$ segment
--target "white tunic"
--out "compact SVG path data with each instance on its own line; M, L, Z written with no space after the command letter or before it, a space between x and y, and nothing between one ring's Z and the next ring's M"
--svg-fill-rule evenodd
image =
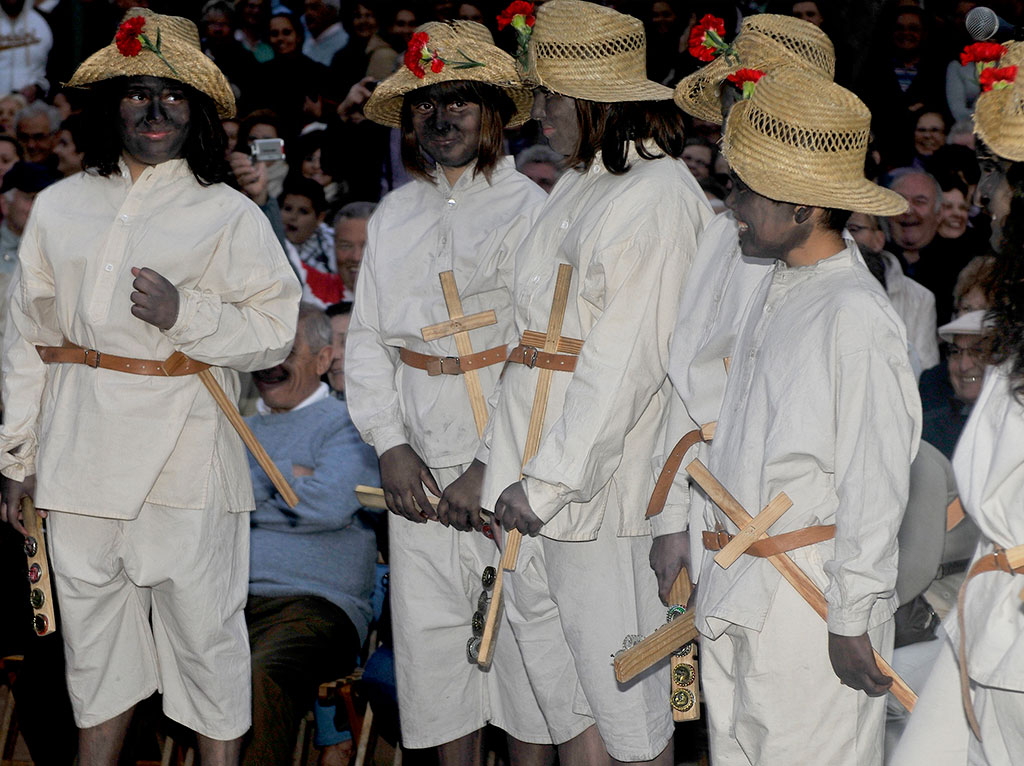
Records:
M697 235L713 215L701 191L683 163L667 159L643 160L631 149L632 168L624 175L609 174L598 157L587 172L567 172L555 186L537 223L516 254L516 330L546 331L559 263L573 265L573 280L561 335L585 340L573 375L554 371L543 436L537 456L525 466L525 489L533 510L545 523L541 534L559 540L591 540L596 537L606 510L619 518L619 535L641 535L650 532L643 513L654 484L649 458L661 449L657 442L671 389L667 376L668 347L680 295L696 250ZM489 434L491 449L481 502L491 510L502 491L518 479L539 370L515 364L507 368Z
M47 188L36 198L19 250L20 267L11 287L3 351L5 421L0 432L0 471L17 481L34 472L38 477L37 503L46 509L123 519L135 519L145 502L178 508L207 509L212 476L219 476L225 510L245 511L253 509L251 478L243 444L197 376L142 376L77 364L43 364L34 345L61 345L64 339L105 354L164 360L176 350L215 366L211 370L230 398L238 398L238 376L230 368L249 372L283 362L293 342L300 287L265 216L248 198L224 184L199 185L184 159L147 167L133 184L123 162L120 175L104 178L90 172L78 173ZM153 268L178 288L180 302L177 322L165 332L131 315L133 266Z
M794 504L769 531L775 534L819 524L836 524L836 539L790 552L824 591L829 608L829 630L842 635L858 635L890 618L896 606L893 592L896 576L897 536L909 490L909 470L920 436L922 407L909 363L904 328L879 284L862 263L852 245L836 255L808 267L790 268L780 260L758 293L736 345L715 438L710 451L710 470L753 516L781 491L789 495ZM702 566L697 619L700 631L715 638L731 623L759 631L781 577L767 561L744 555L726 571L707 556ZM713 503L703 500L704 527L712 530L717 522L735 533L736 528Z
M669 372L676 394L671 403L662 453L654 458L655 469L659 471L678 440L690 430L718 419L727 378L724 359L731 356L736 338L753 297L774 261L743 256L739 246L737 225L731 211L716 216L702 232L696 258L681 299L670 351ZM684 468L695 457L706 457L706 446L699 445L684 457L662 513L652 518L654 536L676 532L687 528L691 494ZM691 578L698 578L699 572L691 571ZM699 555L691 560L700 561Z
M1007 364L987 369L983 389L958 443L953 462L957 485L965 509L984 534L974 558L993 552L993 542L1006 549L1024 543L1024 408L1011 391ZM1024 578L995 571L979 575L968 582L964 611L969 676L980 684L1024 692L1024 614L1020 597ZM959 644L959 631L954 620L947 620L945 626L956 648Z
M449 319L438 274L453 269L465 315L493 309L499 322L469 332L474 353L512 342L516 336L512 320L512 249L523 239L546 196L537 185L516 171L511 157L503 157L493 173L491 182L467 169L452 188L442 173L437 173L435 185L418 179L386 195L368 222L367 246L356 287L356 297L346 344L346 393L351 417L363 437L380 455L395 446L408 442L429 467L439 468L467 464L477 451L479 441L463 376L432 375L399 362L399 348L436 356L458 356L454 335L428 342L422 339L421 328ZM503 367L499 364L478 370L485 397L491 391Z
M908 338L911 345L917 352L923 369L928 369L938 364L940 360L938 345L937 322L934 296L930 290L904 274L896 257L884 250L881 255L885 263L886 291L895 309L906 325Z

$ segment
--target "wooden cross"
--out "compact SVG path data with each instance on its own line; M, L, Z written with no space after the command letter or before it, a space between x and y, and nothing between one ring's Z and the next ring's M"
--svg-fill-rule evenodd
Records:
M698 459L689 464L685 470L735 525L744 530L755 521L738 502ZM786 553L765 557L772 564L821 618L827 620L827 604L821 591ZM873 650L874 658L882 671L894 680L890 691L909 712L913 710L917 696L903 680L877 652ZM769 535L762 533L758 539L765 539Z
M35 634L42 636L53 633L56 628L50 572L41 518L36 510L32 499L27 496L22 496L21 507L24 527L28 533L25 540L25 552L27 557L28 573L30 584L30 602L34 612L33 625Z
M424 341L431 341L454 335L458 352L461 357L468 357L474 354L468 331L478 328L496 324L497 320L495 310L489 310L468 316L464 314L453 271L449 270L439 273L443 293L449 316L448 321L422 328L421 333ZM486 400L483 393L477 370L465 370L463 374L479 438L482 437L488 418Z
M670 699L674 721L680 722L699 719L700 715L697 651L697 643L691 642L680 652L673 653L670 659L671 686ZM686 606L691 594L690 578L684 566L675 580L669 594L669 604Z
M514 571L517 563L522 534L516 529L510 529L505 536L505 545L499 566L482 637L477 661L480 666L486 668L491 664L503 592L503 574L505 570ZM544 338L542 350L548 353L556 353L565 348L570 340L561 338L561 330L568 301L572 272L571 264L559 264L548 325ZM553 370L543 368L539 370L521 469L535 456L540 444L549 396Z

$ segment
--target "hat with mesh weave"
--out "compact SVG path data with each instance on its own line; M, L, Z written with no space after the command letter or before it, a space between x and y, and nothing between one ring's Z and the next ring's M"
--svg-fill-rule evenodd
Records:
M1024 42L1010 42L1006 53L997 64L998 68L1017 67L1016 80L1007 87L981 93L977 100L974 115L975 132L996 155L1012 161L1024 161L1024 85L1021 81L1024 76Z
M827 35L815 25L789 16L770 14L756 14L744 19L733 45L739 58L721 55L678 83L674 92L674 98L678 106L689 114L709 122L722 123L720 87L727 77L741 68L760 70L767 73L781 66L791 65L809 67L828 79L834 78L835 64L834 47Z
M447 22L429 22L418 27L406 51L404 65L378 85L364 107L364 114L375 122L392 127L401 127L401 111L405 95L414 90L445 82L469 81L492 85L503 89L515 104L516 110L507 127L519 126L529 119L533 101L531 90L522 82L513 58L495 46L490 31L477 22L458 20Z
M125 15L112 42L87 58L78 68L67 85L73 87L87 87L95 83L117 77L148 76L173 79L190 86L210 97L214 101L219 116L223 119L234 117L236 111L234 97L227 79L210 58L203 54L197 29L194 23L185 18L158 14L146 8L131 8Z
M785 67L768 74L759 80L750 99L739 101L732 109L726 123L723 151L731 167L744 183L759 194L778 201L885 216L897 215L907 210L907 202L901 195L872 183L863 176L871 119L870 112L855 94L806 68Z
M646 44L644 28L640 20L605 7L578 0L550 0L538 8L529 46L529 60L527 80L564 96L598 102L663 101L672 98L672 89L646 79Z

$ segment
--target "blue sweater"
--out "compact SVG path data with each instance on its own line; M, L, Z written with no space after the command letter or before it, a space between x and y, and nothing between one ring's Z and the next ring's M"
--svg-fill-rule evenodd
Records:
M377 546L374 532L364 523L353 489L358 483L379 486L378 463L373 449L363 443L349 416L345 403L329 397L296 411L245 418L252 430L301 500L295 509L289 508L255 460L249 455L256 507L251 517L249 594L260 596L316 595L327 599L345 611L364 642L372 614L371 597L373 592ZM293 464L313 468L313 476L293 476Z

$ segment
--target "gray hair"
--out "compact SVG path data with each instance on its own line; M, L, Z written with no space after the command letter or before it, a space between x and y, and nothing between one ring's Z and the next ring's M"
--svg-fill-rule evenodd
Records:
M301 336L312 353L316 355L322 348L332 345L332 330L330 321L323 309L309 302L300 302L297 323L297 338L301 333Z
M340 208L335 215L332 225L336 228L339 222L343 220L353 220L368 219L376 209L377 203L364 201L355 201L347 204Z
M205 21L208 15L215 13L221 13L225 15L230 19L234 19L235 11L235 7L227 0L208 0L202 7L201 14L201 18Z
M893 170L890 174L890 179L887 185L889 189L895 191L898 184L905 179L915 176L920 176L925 178L932 183L935 191L935 195L934 212L938 213L941 211L941 207L943 196L943 191L939 182L933 175L924 171L915 168L906 167Z
M35 101L17 112L15 116L14 123L15 129L22 120L42 115L46 117L50 126L50 134L56 133L60 126L61 122L60 110L41 101Z
M553 165L560 174L564 157L556 152L547 145L543 144L535 144L521 151L516 157L515 162L517 170L521 172L525 165L533 163L547 163Z

